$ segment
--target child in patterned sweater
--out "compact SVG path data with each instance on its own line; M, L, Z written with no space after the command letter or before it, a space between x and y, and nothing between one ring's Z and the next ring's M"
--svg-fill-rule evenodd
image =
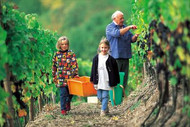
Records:
M75 53L70 50L69 49L69 41L67 37L65 36L63 36L59 38L57 42L56 47L58 51L55 54L53 58L53 65L52 70L53 80L57 87L59 88L60 92L60 99L61 111L62 115L66 115L68 110L69 112L70 110L70 104L72 97L73 96L69 94L69 92L67 84L67 79L74 78L74 77L78 77L78 66Z

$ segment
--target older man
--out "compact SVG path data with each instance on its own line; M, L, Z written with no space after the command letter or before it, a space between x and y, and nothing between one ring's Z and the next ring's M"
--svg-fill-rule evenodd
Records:
M116 59L118 66L119 71L121 72L125 72L124 83L124 88L126 88L128 78L129 66L129 60L132 56L131 45L131 43L136 41L139 35L137 34L134 35L128 30L133 29L137 29L136 25L132 25L128 26L124 25L124 15L121 11L117 11L113 13L111 19L112 17L113 22L108 25L107 24L106 31L106 36L110 43L110 51L112 56Z

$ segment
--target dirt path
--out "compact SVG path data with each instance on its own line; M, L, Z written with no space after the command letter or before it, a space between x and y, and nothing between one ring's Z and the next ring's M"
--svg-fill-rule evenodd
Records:
M105 126L114 127L140 127L142 123L146 118L147 117L158 100L158 96L159 94L157 88L157 87L154 81L146 80L148 81L144 82L141 86L139 86L137 90L131 93L129 97L125 98L122 104L118 106L114 106L113 108L109 102L109 107L110 111L109 115L105 117L100 117L100 105L96 104L82 103L83 102L76 104L72 103L71 108L72 109L67 116L62 116L60 112L60 108L59 104L55 105L47 105L43 108L43 112L38 115L35 119L35 120L30 122L25 126L28 127L107 127ZM166 127L171 125L173 121L170 120L166 125ZM159 115L164 118L164 112L163 112ZM159 124L156 124L155 127L159 127ZM171 104L171 99L169 103L167 104ZM177 115L173 118L178 117Z
M59 105L51 106L50 105L46 107L46 111L43 111L43 113L40 113L39 116L36 117L35 121L31 122L26 126L29 127L60 127L62 126L66 127L73 126L77 127L102 126L110 126L114 125L121 126L124 124L120 122L120 116L118 116L122 113L118 110L116 110L120 107L110 107L111 109L110 108L111 114L110 112L109 116L104 117L100 117L100 106L99 106L95 104L82 103L76 106L72 105L72 109L67 116L62 116L60 113L60 107Z

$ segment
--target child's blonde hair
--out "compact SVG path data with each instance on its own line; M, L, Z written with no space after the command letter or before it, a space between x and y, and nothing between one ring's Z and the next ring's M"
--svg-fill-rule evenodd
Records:
M102 44L104 44L108 46L109 49L110 47L109 41L105 38L107 37L102 37L98 47L98 49L97 53L101 53L100 52L99 46Z
M60 44L61 42L66 40L69 46L69 41L67 37L65 36L61 36L58 40L56 44L56 49L59 50L61 49L60 45L61 46Z

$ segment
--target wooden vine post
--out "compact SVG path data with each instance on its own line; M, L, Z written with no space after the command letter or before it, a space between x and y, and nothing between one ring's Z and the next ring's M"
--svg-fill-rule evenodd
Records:
M4 81L3 85L4 83L4 88L7 93L9 93L9 97L6 98L7 106L8 104L9 115L7 116L8 118L7 117L9 124L10 127L14 127L14 118L15 114L14 116L14 110L12 96L11 87L10 78L10 74L9 65L7 62L5 65L6 75L6 79L5 77Z
M32 121L34 120L34 99L32 95L30 99L29 112L29 120Z
M29 109L29 120L32 121L34 120L34 99L32 95L31 95ZM30 85L33 85L34 81L34 71L32 71L33 78ZM31 91L31 93L32 93L32 92Z
M38 97L38 102L39 110L41 113L43 105L42 104L42 97L40 92L40 95Z
M14 127L14 119L15 115L14 114L14 110L12 96L11 88L10 84L11 86L10 79L10 75L9 64L7 63L5 63L4 66L6 72L6 76L4 80L3 81L4 88L5 92L9 93L9 97L6 98L6 102L8 107L8 113L6 117L4 118L7 118L8 121L7 126ZM2 22L2 14L3 16L2 11L2 1L0 1L0 24L4 30L4 26L3 28L4 24ZM7 40L9 39L6 39L6 44L8 43Z

